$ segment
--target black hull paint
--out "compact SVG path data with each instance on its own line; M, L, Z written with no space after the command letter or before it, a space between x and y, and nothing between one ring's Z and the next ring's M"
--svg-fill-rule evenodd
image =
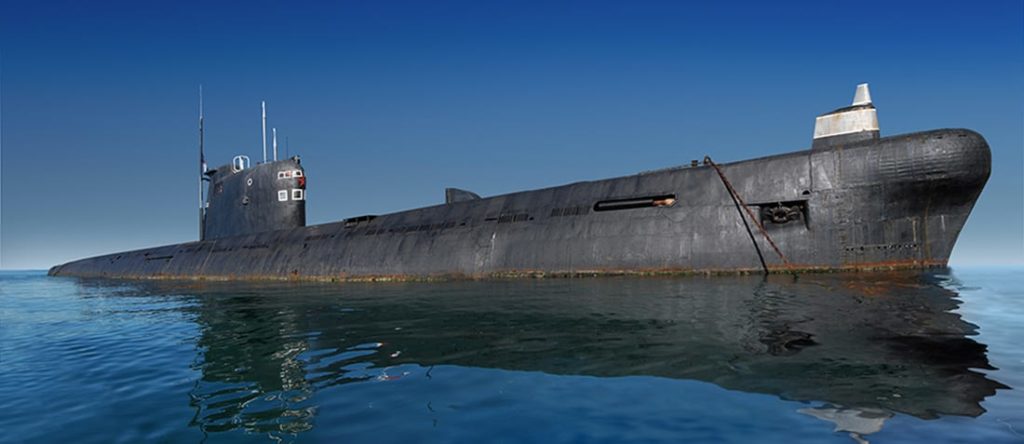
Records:
M711 166L676 168L433 206L376 217L186 243L89 258L53 267L50 275L140 278L299 279L338 280L408 279L536 275L756 272L762 270L755 249L726 187ZM860 141L721 165L722 170L742 198L763 221L766 231L791 264L785 265L761 234L753 232L771 271L944 267L958 236L990 173L991 153L981 135L965 129L947 129ZM674 196L675 204L595 211L599 202ZM772 223L765 212L783 203L795 216L784 223Z

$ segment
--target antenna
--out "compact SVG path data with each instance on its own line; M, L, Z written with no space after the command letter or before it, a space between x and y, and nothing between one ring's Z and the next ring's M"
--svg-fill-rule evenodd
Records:
M199 88L199 183L199 240L204 240L205 203L203 182L204 180L204 174L207 170L207 166L204 153L204 126L202 86L200 83Z
M266 112L265 101L261 101L262 113L262 129L263 151L263 163L266 163L267 159L267 153L266 120Z
M273 160L276 161L278 160L278 149L276 133L276 128L272 128L273 140L272 144L273 146Z

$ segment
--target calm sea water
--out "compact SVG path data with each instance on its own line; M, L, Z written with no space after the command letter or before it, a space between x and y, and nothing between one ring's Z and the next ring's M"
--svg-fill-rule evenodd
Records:
M0 272L0 442L761 442L1022 442L1024 433L1024 268L909 273L701 278L607 278L435 283L331 284L203 282L126 282L47 277L41 272Z

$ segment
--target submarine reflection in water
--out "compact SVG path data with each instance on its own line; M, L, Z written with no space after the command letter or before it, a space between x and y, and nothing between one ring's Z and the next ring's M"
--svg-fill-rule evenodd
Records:
M977 329L952 311L959 305L956 293L940 286L936 275L862 273L853 275L827 275L754 277L621 279L617 278L431 283L321 285L317 284L145 283L166 294L169 286L189 285L188 293L197 296L195 319L201 329L196 365L202 374L192 394L196 425L209 432L231 430L299 432L312 428L315 415L332 415L326 407L318 411L316 392L348 383L389 381L398 378L436 378L444 366L610 377L639 375L705 381L730 390L774 395L787 400L812 401L802 412L837 423L836 429L859 435L876 431L896 412L927 419L942 415L978 416L985 411L979 404L1003 385L973 369L990 369L985 346L970 338Z

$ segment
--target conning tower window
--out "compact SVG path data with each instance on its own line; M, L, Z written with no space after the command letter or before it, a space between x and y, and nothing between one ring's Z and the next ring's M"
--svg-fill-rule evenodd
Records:
M280 171L276 174L278 179L289 179L294 177L296 178L303 177L303 170L287 170L285 171Z
M289 196L288 191L289 190L279 190L278 193L278 200L281 201L287 201Z
M300 189L293 189L291 190L292 196L292 200L304 200L304 190Z
M594 206L594 211L598 212L655 207L668 207L676 204L676 199L674 194L666 194L664 195L649 196L623 199L608 200L597 202Z

